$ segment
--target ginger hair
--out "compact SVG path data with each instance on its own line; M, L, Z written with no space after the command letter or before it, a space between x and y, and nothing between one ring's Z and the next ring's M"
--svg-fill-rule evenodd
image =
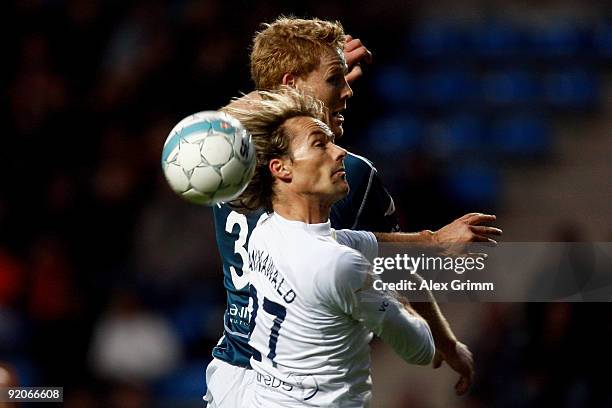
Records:
M271 24L264 23L261 30L255 34L250 58L251 76L257 90L267 90L278 89L282 82L283 76L288 73L298 76L305 76L317 68L321 57L327 49L342 50L345 42L345 35L342 25L337 21L328 21L315 18L311 19L302 19L281 16Z

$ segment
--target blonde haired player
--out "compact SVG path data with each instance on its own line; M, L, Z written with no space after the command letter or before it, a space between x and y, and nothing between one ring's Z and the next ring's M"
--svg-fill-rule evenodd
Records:
M332 230L329 219L332 205L349 192L343 162L348 152L334 144L334 135L323 121L323 106L317 101L289 88L276 93L262 92L262 99L249 99L247 108L227 108L228 112L242 122L258 144L256 169L251 188L242 199L273 212L253 232L248 247L252 305L250 345L252 349L251 365L256 372L252 401L242 401L251 407L366 407L371 399L370 361L369 344L373 331L392 347L407 363L428 364L433 358L435 348L429 327L424 320L390 293L375 291L372 287L371 259L377 255L377 241L372 233ZM360 242L360 252L340 243L348 240Z

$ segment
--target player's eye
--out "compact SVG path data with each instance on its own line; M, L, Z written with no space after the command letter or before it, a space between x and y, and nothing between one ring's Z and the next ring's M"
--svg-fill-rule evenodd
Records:
M342 80L344 78L343 75L337 74L330 76L327 80L327 82L335 86L339 84Z

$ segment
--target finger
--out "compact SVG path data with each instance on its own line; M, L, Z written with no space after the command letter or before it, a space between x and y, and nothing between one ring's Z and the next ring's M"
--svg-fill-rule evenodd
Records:
M442 356L438 353L435 353L434 358L432 362L432 366L435 370L436 369L442 366L443 360Z
M488 254L479 252L468 252L467 255L468 257L476 259L477 258L482 258L486 259L488 258Z
M461 376L457 383L456 382L455 388L456 394L460 396L465 394L468 390L471 384L471 380L469 377L465 376Z
M363 75L363 71L359 65L355 65L352 69L345 77L346 81L350 84L352 84L352 83Z
M360 39L350 39L352 40L347 40L345 43L344 50L345 52L349 52L354 50L360 47L364 47Z
M471 225L470 228L472 232L483 235L495 235L500 236L504 233L501 229L494 227L485 226Z
M491 217L495 217L495 215L490 214L486 214L478 212L470 212L472 213L467 213L459 218L461 220L463 220L471 218L484 216Z
M366 50L366 54L364 57L364 61L369 64L371 64L373 59L373 55L371 51L368 49L364 47L362 47Z
M495 221L496 220L496 216L495 215L483 214L474 214L466 219L467 222L472 225L482 223Z
M353 38L351 35L347 34L345 36L345 43L349 43Z
M466 220L472 217L479 215L481 215L481 213L471 212L473 213L469 213L465 214L456 220Z
M356 64L364 61L367 63L371 63L372 59L372 55L370 51L365 47L361 46L361 47L355 49L351 51L345 51L345 59L348 66L351 67Z
M486 246L497 246L497 241L491 238L482 235L476 234L475 233L471 240L473 242L478 242L482 243Z

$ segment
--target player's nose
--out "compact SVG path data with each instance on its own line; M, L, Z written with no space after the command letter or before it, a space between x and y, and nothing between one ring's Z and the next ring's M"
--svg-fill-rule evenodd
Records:
M333 146L332 152L334 160L337 161L343 161L347 154L347 151L341 147L335 144L332 144Z
M344 100L351 98L353 96L353 92L352 89L346 79L344 79L344 83L343 88L341 92L341 98Z

